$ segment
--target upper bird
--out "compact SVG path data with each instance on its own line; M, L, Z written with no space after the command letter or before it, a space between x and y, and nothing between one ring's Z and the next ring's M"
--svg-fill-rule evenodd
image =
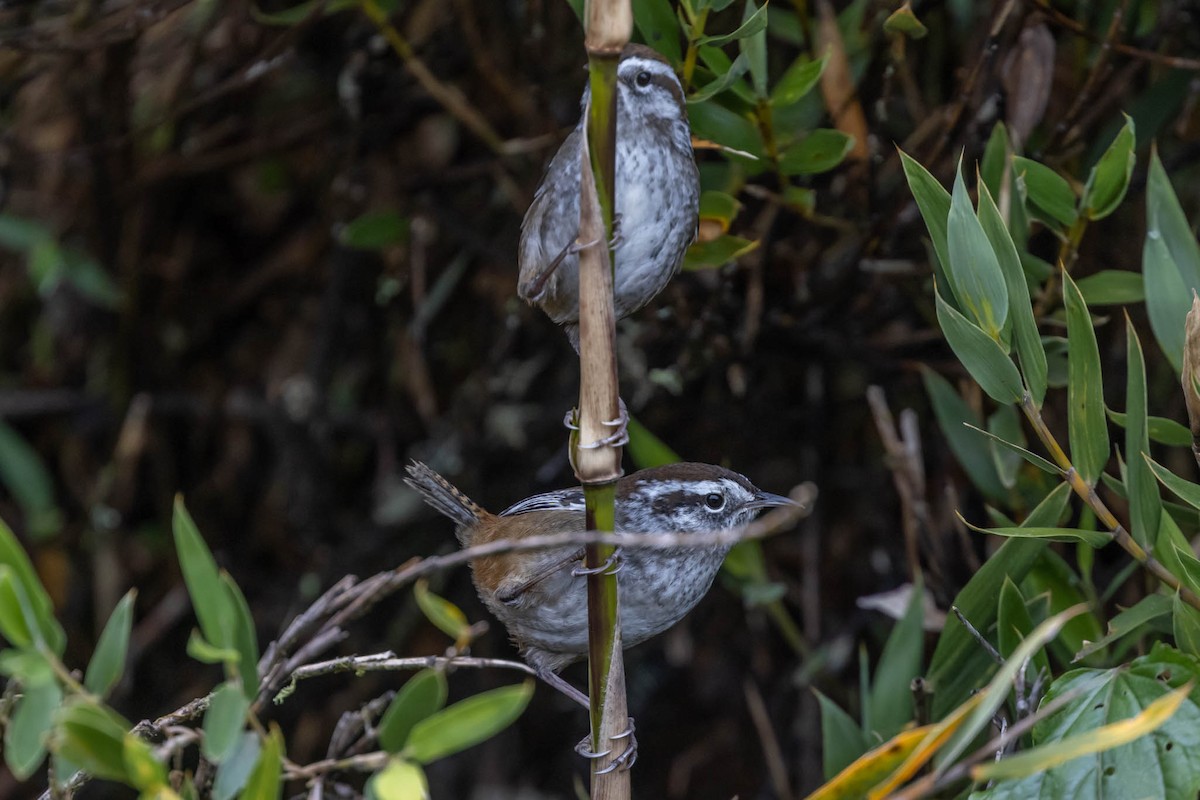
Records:
M657 295L681 267L686 249L696 237L700 191L699 176L693 155L684 92L678 77L665 59L648 46L633 44L625 46L617 70L617 143L615 161L615 317L620 320L641 308ZM563 326L573 347L578 351L578 258L575 246L579 228L581 147L590 91L585 87L581 104L584 114L551 161L523 221L518 253L519 267L518 294L529 303L540 306L551 319Z

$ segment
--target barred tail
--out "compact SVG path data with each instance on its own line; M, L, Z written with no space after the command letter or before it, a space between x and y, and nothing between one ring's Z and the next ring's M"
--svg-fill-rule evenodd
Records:
M422 462L414 461L406 468L409 476L404 482L421 494L426 503L455 522L459 529L459 539L463 538L464 529L474 526L486 516L487 512L436 472Z

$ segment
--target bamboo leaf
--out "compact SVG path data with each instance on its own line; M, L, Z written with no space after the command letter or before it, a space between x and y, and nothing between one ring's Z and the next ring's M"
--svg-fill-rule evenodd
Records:
M1095 334L1089 314L1077 287L1068 273L1064 272L1062 278L1068 330L1068 429L1072 460L1081 477L1090 485L1094 486L1108 460L1109 442L1102 388L1102 379L1099 354Z
M758 98L766 98L768 94L767 49L766 42L767 18L766 3L760 10L753 0L746 0L743 16L743 25L750 24L756 14L761 10L763 17L761 27L739 40L739 55L747 58L753 86Z
M1064 472L1051 462L1020 446L1006 440L990 432L977 427L968 423L963 423L967 428L986 437L997 445L1017 454L1031 464L1047 473L1061 477Z
M1113 643L1132 635L1151 622L1170 616L1172 611L1172 601L1168 596L1160 594L1151 594L1143 598L1133 606L1119 613L1108 622L1106 635L1095 642L1085 642L1084 646L1072 659L1073 664Z
M912 681L920 672L923 661L924 588L919 578L914 584L906 611L889 636L877 666L869 697L871 728L867 733L887 739L899 732L914 716L911 689Z
M1102 547L1113 539L1107 531L1097 531L1082 529L1054 527L1007 527L985 528L968 523L959 513L959 518L963 523L976 532L1016 538L1036 538L1059 542L1081 542L1093 547Z
M177 496L174 504L173 531L180 566L202 632L209 643L218 648L227 649L232 647L235 634L234 621L234 611L212 555L185 506L181 496Z
M1084 192L1082 206L1089 219L1094 221L1102 219L1112 213L1124 197L1127 190L1135 161L1134 151L1136 139L1133 119L1126 113L1125 123L1090 174Z
M133 619L133 606L136 596L136 589L131 589L117 604L99 638L95 650L86 670L84 683L88 690L100 697L105 696L120 679L123 673Z
M946 379L925 367L922 371L922 378L939 426L953 454L972 482L984 495L996 500L1006 500L1007 492L986 449L979 447L977 436L966 429L966 425L977 426L982 422Z
M942 299L941 293L935 290L938 321L951 348L967 370L984 391L996 401L1004 404L1020 402L1024 393L1019 372L1007 354L997 341L967 319Z
M818 700L821 711L823 769L826 780L831 779L866 752L869 748L868 739L854 719L831 700L814 688L813 691Z
M741 25L730 34L703 36L697 41L697 45L706 45L714 47L719 47L734 41L738 41L752 36L757 33L766 30L768 20L767 13L768 5L762 7L755 10L748 18L744 19Z
M1160 232L1152 228L1147 231L1142 253L1142 267L1146 296L1145 303L1152 330L1162 350L1177 372L1181 371L1185 334L1185 319L1191 307L1192 298L1181 272Z
M1177 647L1183 652L1194 657L1200 656L1200 612L1182 600L1178 591L1173 595L1172 606L1172 626L1173 634Z
M1131 535L1144 548L1149 547L1158 532L1162 506L1155 478L1143 456L1149 454L1146 377L1143 353L1135 330L1127 315L1126 319L1127 367L1126 404L1127 412L1125 455L1127 464L1125 477L1130 505Z
M1147 427L1150 440L1165 445L1177 447L1189 447L1192 443L1192 437L1189 429L1172 419L1152 415L1147 417L1148 423ZM1126 415L1110 408L1106 410L1109 420L1120 427L1125 428L1127 422Z
M1000 341L1008 313L1009 303L1007 286L997 257L972 206L962 175L960 162L954 183L947 225L947 246L950 260L947 271L953 274L953 286L955 297L975 323L993 340Z
M1146 292L1142 274L1123 270L1104 270L1077 280L1077 285L1087 306L1136 304L1144 301Z
M21 595L27 603L25 614L29 624L29 633L44 644L54 655L61 656L66 648L66 635L55 617L52 601L33 567L29 557L5 522L0 519L0 567L7 565L12 570L11 578L21 589Z
M1038 162L1015 155L1013 162L1019 185L1023 186L1027 199L1035 207L1033 211L1040 211L1050 219L1066 226L1072 225L1077 217L1075 193L1068 182L1052 169Z
M954 278L949 269L948 226L948 218L951 207L951 196L937 180L920 164L905 153L900 151L901 162L909 186L931 238L933 249L950 286L950 295L957 297Z

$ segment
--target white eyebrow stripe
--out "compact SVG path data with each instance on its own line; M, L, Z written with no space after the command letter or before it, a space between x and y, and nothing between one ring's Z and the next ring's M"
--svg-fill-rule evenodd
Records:
M658 61L634 56L627 58L620 62L618 73L623 75L643 71L664 75L668 75L673 79L678 80L673 69L668 65Z

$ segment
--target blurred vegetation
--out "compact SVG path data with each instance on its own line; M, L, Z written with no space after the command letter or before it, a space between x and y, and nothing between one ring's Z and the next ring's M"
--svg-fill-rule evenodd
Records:
M1190 547L1200 523L1182 480L1196 478L1180 376L1200 191L1200 12L1189 2L775 2L634 0L638 34L675 63L685 81L704 189L701 234L684 275L618 331L623 396L641 425L628 468L671 456L727 464L774 492L811 479L822 490L816 513L798 530L739 553L707 600L676 629L625 656L641 755L633 777L637 797L799 797L913 720L913 676L941 683L915 719L933 725L962 708L949 748L962 753L992 717L960 705L992 676L994 663L955 618L917 609L959 607L1004 658L1025 647L1053 701L1074 680L1127 681L1141 705L1175 703L1179 751L1197 705L1183 691L1200 636L1191 609L1116 545L1105 512L1194 592ZM403 676L315 677L263 715L279 732L239 739L253 676L240 668L332 584L454 549L452 533L400 481L407 457L424 459L490 510L571 481L561 420L577 395L577 364L555 326L514 297L517 230L545 162L577 117L585 63L576 13L561 0L43 2L0 7L0 510L32 560L5 553L0 599L24 597L29 619L3 629L88 672L73 678L123 716L72 705L71 729L120 743L124 724L167 714L222 685L223 736L205 752L265 798L279 783L233 747L309 765L326 757L342 714L396 703L384 751L402 753L424 722L482 695L511 711L523 689L493 669L419 673L392 702ZM576 708L540 688L516 724L465 754L456 746L388 764L372 789L380 796L418 781L407 765L423 762L433 797L569 797L582 766L569 747L586 727ZM488 619L463 569L432 574L424 609L406 592L347 628L334 653L442 654L449 600L471 620ZM1003 268L1011 241L1035 333L994 311L1018 297L1006 272L967 286L944 222L979 218L971 256ZM1073 488L962 422L1055 461L1010 381L1018 366L1041 421L1103 505L1068 500ZM62 702L62 676L9 659L4 672L25 675L27 718ZM974 702L1022 721L1015 665ZM175 541L199 542L232 579L181 572ZM137 745L126 745L126 782L152 793L164 780ZM450 635L479 656L514 656L498 628ZM1055 530L1054 540L982 536L964 525ZM44 770L25 784L0 771L0 797L27 797L44 788ZM1050 715L1023 742L1042 744L1077 732ZM1000 369L979 334L1019 359ZM1120 776L1147 756L1115 749ZM204 539L187 539L179 492ZM1032 344L1044 353L1044 376L1030 375ZM990 193L1004 234L984 218ZM207 624L196 586L216 603Z

